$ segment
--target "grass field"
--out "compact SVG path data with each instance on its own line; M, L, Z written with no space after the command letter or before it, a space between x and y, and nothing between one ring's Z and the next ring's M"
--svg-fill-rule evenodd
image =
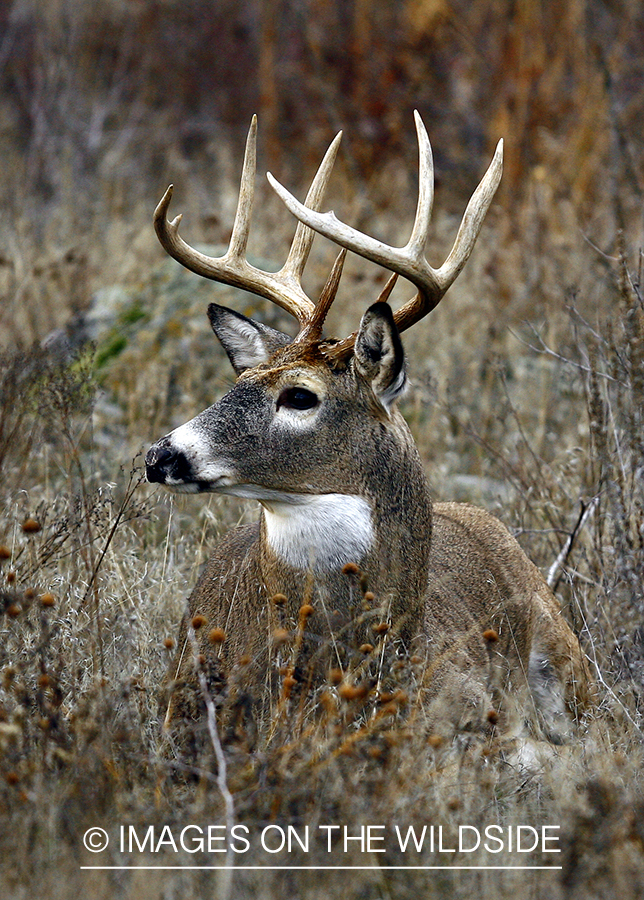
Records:
M285 3L223 3L216 14L199 3L141 2L133 13L114 0L95 8L61 2L7 4L0 47L0 144L3 154L0 274L0 891L4 897L317 898L639 898L644 892L643 701L644 697L644 306L642 290L643 193L641 9L627 2L617 13L598 4L520 4L492 13L484 3L304 4L302 16ZM430 261L445 258L465 204L502 134L507 146L505 179L469 264L438 310L404 338L412 383L402 405L423 457L436 499L469 500L499 515L548 578L583 646L599 685L599 706L569 746L537 746L538 764L522 767L506 745L464 733L447 742L427 729L413 662L391 659L391 694L386 705L327 686L322 713L284 707L256 736L234 727L213 736L200 758L171 761L163 745L158 712L162 684L187 596L212 545L231 525L256 518L257 509L226 498L172 498L142 480L142 452L162 434L210 404L233 382L228 361L211 334L204 311L212 298L288 330L289 322L248 295L200 281L164 258L151 229L151 212L169 180L176 183L173 211L186 213L182 233L194 243L225 243L232 223L244 132L252 111L260 114L260 164L299 193L338 126L346 132L328 202L344 219L395 244L407 240L417 193L413 106L423 113L436 154L437 193ZM350 260L328 330L348 334L384 279L376 268ZM259 180L251 253L280 264L293 231L288 216ZM306 277L312 292L320 289L335 251L317 238ZM83 843L90 828L106 829L109 847L93 853ZM336 47L339 33L348 34L346 59Z

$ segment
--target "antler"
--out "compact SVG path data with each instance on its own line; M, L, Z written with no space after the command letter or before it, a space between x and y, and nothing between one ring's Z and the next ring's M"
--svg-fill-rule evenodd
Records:
M432 210L434 178L431 147L425 127L419 114L414 112L419 146L419 194L416 215L410 239L403 248L391 247L339 221L333 211L322 213L296 200L271 174L266 173L270 183L290 211L298 220L343 247L404 277L417 287L418 294L395 312L394 319L399 331L404 331L435 308L462 269L470 255L502 174L503 140L499 141L492 161L486 173L469 201L452 249L444 263L437 269L431 268L424 254ZM330 347L327 353L334 357L342 357L353 351L355 333ZM384 289L389 293L393 284Z
M502 174L503 140L499 141L489 168L469 201L452 249L444 263L437 269L431 268L424 254L432 210L434 179L431 146L420 114L414 112L419 148L419 194L415 220L409 240L403 248L391 247L339 221L332 211L323 213L319 211L337 153L342 132L333 140L322 161L303 204L298 201L268 172L269 182L298 222L287 260L278 273L272 273L253 267L245 257L247 247L255 181L257 117L253 116L247 139L237 210L228 250L222 257L208 257L190 246L179 236L180 214L171 221L166 218L174 186L169 186L154 213L154 226L161 244L172 257L197 274L250 291L275 303L295 317L301 326L296 341L320 339L325 316L335 297L345 254L340 254L317 306L302 290L301 278L316 232L345 248L394 272L379 299L386 299L391 292L396 275L401 275L418 287L418 294L395 312L394 319L399 331L404 331L435 308L462 269L470 255ZM340 359L353 353L356 332L326 348L328 356Z
M179 235L180 215L169 222L167 215L174 186L169 186L154 212L154 224L157 235L164 249L177 261L198 275L244 289L274 302L296 318L300 324L300 335L319 336L322 316L316 314L316 304L303 292L301 278L316 232L299 221L286 262L279 272L271 273L254 267L245 258L249 232L256 166L256 147L257 117L253 116L247 139L237 210L228 250L221 258L209 257L188 245ZM307 208L316 210L320 207L336 156L341 136L341 131L329 147L312 183L305 201ZM324 305L330 305L328 298Z

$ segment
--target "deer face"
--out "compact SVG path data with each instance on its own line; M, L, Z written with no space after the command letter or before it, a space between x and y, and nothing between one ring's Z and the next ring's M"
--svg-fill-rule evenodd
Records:
M349 495L363 493L366 476L360 463L369 444L368 432L392 426L392 405L405 386L404 354L389 305L378 303L365 312L356 341L354 356L348 365L334 368L324 356L324 344L292 344L287 336L229 310L213 305L208 309L212 327L224 347L239 378L235 386L221 400L153 445L146 457L147 479L181 492L215 491L269 502L304 495L336 494Z

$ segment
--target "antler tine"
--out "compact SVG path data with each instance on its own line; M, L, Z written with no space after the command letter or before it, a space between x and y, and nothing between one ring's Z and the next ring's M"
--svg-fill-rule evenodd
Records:
M308 258L309 254L316 232L299 221L293 240L288 257L280 273L287 277L294 278L299 282ZM342 131L340 131L329 146L310 187L305 200L305 206L313 210L319 210L322 201L328 184L335 161L342 136ZM267 173L269 180L272 176Z
M315 341L320 339L327 314L336 296L346 256L347 250L342 248L336 259L322 291L314 313L307 325L302 328L295 340L299 342Z
M315 305L302 289L300 279L314 235L309 229L299 224L285 266L277 273L266 272L251 265L245 258L250 224L256 166L256 145L257 117L253 116L247 138L238 205L228 251L221 257L209 257L187 244L179 234L181 214L169 222L167 215L172 196L173 186L169 186L154 212L154 227L162 246L177 261L198 275L252 292L277 304L295 317L303 328L314 314ZM312 204L319 205L328 180L339 141L337 138L327 152L310 191Z
M486 173L471 197L463 217L452 249L447 259L440 268L437 273L439 280L447 282L447 286L451 285L464 266L471 253L484 219L501 179L503 167L503 139L499 139L493 159Z
M451 252L441 267L437 269L431 268L424 254L433 197L433 168L430 145L420 115L415 113L418 137L420 180L419 197L414 225L409 241L403 248L391 247L341 222L332 211L321 213L313 211L297 201L279 182L269 175L270 183L293 215L314 230L344 247L406 278L418 288L418 294L399 309L394 316L398 329L404 331L434 308L458 275L471 253L482 223L500 180L502 172L503 141L499 141L494 157L486 173L469 202ZM340 353L346 351L350 337L333 347Z
M226 256L233 260L244 262L245 258L250 228L250 220L254 195L256 166L257 116L253 115L246 142L237 208L228 249Z
M412 256L416 258L422 258L429 230L434 196L434 172L431 145L423 122L418 112L414 110L414 114L419 148L419 191L416 214L412 232L406 247Z

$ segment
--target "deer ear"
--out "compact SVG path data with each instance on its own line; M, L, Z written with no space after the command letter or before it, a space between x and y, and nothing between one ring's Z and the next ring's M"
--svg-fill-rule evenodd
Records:
M367 309L362 319L355 342L354 355L356 371L358 375L369 382L375 395L387 412L403 391L406 383L405 361L403 348L390 306L383 302L377 302Z
M213 330L223 347L237 375L266 361L277 350L289 344L292 340L289 336L229 309L213 303L208 306L208 316Z

